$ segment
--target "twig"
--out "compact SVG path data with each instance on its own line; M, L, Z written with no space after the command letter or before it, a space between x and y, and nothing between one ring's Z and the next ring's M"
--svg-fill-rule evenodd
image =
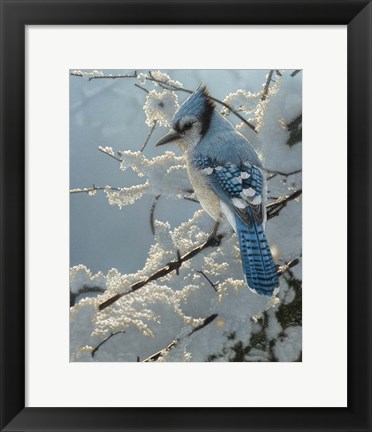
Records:
M264 90L261 99L262 101L266 100L269 89L270 83L271 82L274 71L275 70L270 70L270 71L268 75L267 80L265 84Z
M218 291L217 287L218 285L219 284L214 284L203 271L197 271L197 273L200 273L210 284L217 293Z
M104 190L110 190L119 191L120 189L120 188L108 186L103 187L94 185L90 188L80 188L70 189L70 193L72 194L81 193L86 193Z
M273 174L285 176L289 176L302 172L302 169L298 169L290 172L285 172L273 170L266 170L268 173ZM270 178L272 178L271 176Z
M154 220L155 210L158 202L161 196L162 195L158 195L156 196L155 196L152 202L150 210L150 225L152 234L155 235L155 227ZM182 199L190 201L195 203L199 203L200 202L196 199L192 197L186 196L182 196Z
M148 94L149 92L149 90L148 90L144 87L140 85L137 83L136 83L133 85L137 87L138 88L139 88L144 91Z
M301 255L298 257L287 262L280 266L277 266L277 272L280 277L282 275L290 269L299 264Z
M166 353L176 346L179 341L179 339L175 339L177 340L173 340L168 346L153 354L146 358L143 362L152 362L156 361Z
M226 108L242 121L252 130L256 133L258 133L254 125L253 125L249 122L241 115L240 115L238 111L237 111L229 105L222 101L210 96L210 99L220 104Z
M151 70L150 72L149 70L149 76L146 76L145 79L156 83L160 85L163 89L170 90L185 92L185 93L192 94L193 92L192 90L186 89L187 88L177 86L166 81L160 80L154 77Z
M281 70L275 70L276 74L281 77L282 75L283 74L279 71Z
M131 74L122 74L114 75L110 74L104 75L106 74L100 75L93 75L88 77L88 73L86 73L79 71L74 71L70 73L71 76L80 77L87 77L89 81L93 80L94 79L111 79L132 78L137 78L137 71L135 71Z
M153 354L146 358L143 362L152 362L156 361L165 354L172 350L181 340L182 339L178 338L174 340L168 345L168 346ZM212 322L217 318L218 314L213 314L208 317L204 319L203 323L191 331L187 336L188 337L195 333L196 332L202 329Z
M302 189L300 189L289 195L283 196L279 198L275 201L271 203L266 206L267 212L267 219L269 220L278 215L282 209L286 206L288 202L294 200L302 195Z
M292 72L290 76L292 77L296 76L300 71L301 73L301 70L294 70L296 71Z
M99 310L101 311L114 303L122 297L132 293L136 291L149 283L165 276L173 271L177 271L181 267L183 263L191 259L201 252L209 247L215 247L220 245L223 235L218 235L218 236L210 238L207 241L193 249L189 252L182 256L178 256L176 260L171 261L151 275L145 279L136 283L131 286L129 290L122 293L117 294L105 301L99 305Z
M109 339L118 334L122 334L127 333L123 330L120 330L116 332L113 332L96 346L91 353L91 355L93 358L95 354L103 344L107 342Z
M187 196L183 196L182 199L190 201L196 203L200 203L198 202L200 201L195 198Z
M302 112L301 114L288 124L285 126L287 126L287 130L290 131L297 128L302 122Z
M103 147L99 146L98 149L98 150L114 159L119 162L122 162L122 159L119 158L112 154Z
M177 263L175 270L178 277L179 275L179 268L180 268L182 264L181 259L181 254L179 249L177 249L176 253L177 257L177 261L176 265Z
M145 149L155 129L157 122L155 121L152 127L149 132L144 144L143 145L140 150L140 151L142 154Z
M217 318L218 314L213 314L206 318L205 318L202 324L198 326L190 332L188 336L189 336L202 329L212 322Z
M150 211L150 224L151 230L153 235L155 235L154 215L154 214L157 203L161 196L162 195L157 195L153 200Z
M100 294L105 292L105 289L98 286L92 287L86 286L84 285L83 287L76 292L74 292L70 291L70 307L72 307L75 305L76 301L76 299L79 295L89 293L98 293Z

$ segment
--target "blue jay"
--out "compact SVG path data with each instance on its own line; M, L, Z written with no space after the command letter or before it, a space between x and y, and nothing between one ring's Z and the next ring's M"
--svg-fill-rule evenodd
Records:
M266 296L276 295L279 290L279 284L277 272L265 234L266 210L265 205L266 189L264 171L262 164L249 141L234 128L232 124L215 110L215 106L205 86L201 86L180 106L173 119L171 131L156 144L158 146L173 142L177 143L186 156L188 173L193 188L203 208L216 221L226 218L238 236L243 267L246 282L251 291Z

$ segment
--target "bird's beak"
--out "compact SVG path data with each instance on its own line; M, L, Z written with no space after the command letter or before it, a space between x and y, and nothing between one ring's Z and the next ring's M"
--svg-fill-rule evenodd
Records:
M156 146L159 146L170 143L179 139L180 137L181 139L181 134L172 130L157 142Z

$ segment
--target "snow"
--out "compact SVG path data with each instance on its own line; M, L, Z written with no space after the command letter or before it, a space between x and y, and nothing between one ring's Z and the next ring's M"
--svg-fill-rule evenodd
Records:
M146 102L144 106L144 110L146 114L146 123L148 126L152 126L157 123L162 126L170 126L173 117L179 106L178 102L178 98L175 92L165 90L161 93L151 89L146 98Z
M259 128L258 135L222 106L222 111L240 132L253 139L256 150L261 151L266 169L288 173L301 169L301 141L291 146L287 144L290 133L284 126L301 114L302 74L291 77L291 71L281 71L282 77L275 75L263 101L262 97L268 71L154 71L139 71L136 79L108 80L103 79L87 81L81 78L128 72L116 71L76 71L76 76L71 78L71 188L75 189L114 182L103 191L96 191L93 198L85 198L86 194L71 194L71 251L70 290L76 295L84 288L99 288L101 292L78 297L70 310L70 361L142 361L172 344L156 361L166 362L243 361L298 361L302 351L302 326L280 322L282 308L297 305L298 287L302 282L301 262L280 278L280 291L277 297L269 299L251 293L244 282L237 239L229 223L222 224L217 232L223 236L219 245L207 248L182 264L180 268L148 283L133 293L124 296L100 312L98 306L114 295L125 292L177 258L177 252L183 256L206 241L215 223L197 204L184 199L185 195L192 198L184 159L177 149L170 146L168 152L154 147L156 140L163 134L179 104L187 97L186 93L165 89L151 81L149 76L175 87L195 88L201 79L209 86L212 95L228 103ZM301 255L301 198L290 202L266 224L267 236L276 261L280 265ZM302 188L302 177L301 172L287 176L275 173L268 181L268 202ZM150 201L157 196L162 197L155 211L155 237L151 235L149 224ZM155 130L144 152L138 151L148 135L148 127L156 123ZM98 145L107 153L122 160L118 162L97 150ZM99 220L87 205L87 199L95 206ZM149 94L133 86L134 82L146 87ZM205 319L214 316L212 320L202 328ZM135 101L130 106L121 99ZM97 163L91 154L97 152Z
M285 331L283 336L277 339L274 350L276 356L279 361L286 362L295 361L299 356L301 350L302 344L302 329L299 327L288 327Z

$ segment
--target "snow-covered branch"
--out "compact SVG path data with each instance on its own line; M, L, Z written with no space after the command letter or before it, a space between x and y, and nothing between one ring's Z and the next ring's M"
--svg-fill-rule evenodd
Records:
M170 261L163 267L155 271L154 273L143 280L135 283L126 291L122 293L119 293L109 298L99 305L100 312L110 306L121 298L134 292L142 288L146 285L169 274L174 271L178 273L182 264L191 259L209 247L215 247L220 245L223 238L223 234L217 234L219 235L210 236L207 241L182 256L180 254L177 250L177 259ZM280 204L282 206L279 210L275 209L271 215L267 215L269 219L277 215L280 210L284 207L287 202L299 196L300 194L296 193L285 198ZM284 264L278 268L278 276L284 273L283 269L291 268L294 264L295 260L292 260L285 264ZM212 282L207 278L210 283Z
M262 93L261 99L262 101L266 100L268 94L270 83L271 85L272 78L274 71L275 70L270 70L270 71L267 78L264 88L263 95Z
M120 74L116 75L110 74L103 74L102 72L96 71L90 72L74 71L70 73L72 76L85 78L89 80L98 79L133 78L138 78L137 72L135 71L131 74ZM156 78L150 70L148 75L142 74L143 81L151 81L157 84L161 87L167 90L182 92L192 94L194 90L187 89L177 85L170 81L166 81ZM255 132L257 132L255 126L248 121L231 106L217 98L211 96L211 99L215 102L223 106L231 112L251 129ZM150 92L144 87L136 83L135 86L143 90L148 93ZM266 94L264 98L266 98Z
M80 77L88 80L89 81L96 79L114 79L137 78L137 73L135 70L133 73L129 74L105 74L99 71L95 70L91 72L84 72L76 70L70 73L71 76Z
M174 271L178 272L183 263L194 258L198 254L206 249L210 247L215 247L220 245L223 235L219 234L214 236L209 237L207 241L195 248L189 252L182 256L178 253L177 259L169 262L163 267L157 270L151 275L143 280L135 283L126 291L122 293L117 294L105 301L99 305L99 310L103 310L117 301L121 298L136 291L140 289L149 283L165 276Z
M91 196L96 195L94 194L98 191L104 191L109 190L114 191L118 191L121 189L117 187L107 186L97 186L93 184L92 187L84 188L78 188L70 189L70 194L84 193L88 193Z
M299 189L291 194L277 198L274 202L271 203L266 206L267 210L267 219L269 220L276 216L278 216L282 209L286 206L288 202L298 199L302 194L302 189Z
M180 338L173 340L168 346L153 354L146 358L143 362L152 362L157 361L161 358L168 354L181 340ZM218 316L218 314L212 314L203 320L202 324L201 324L192 330L186 337L188 337L204 328L215 320Z

